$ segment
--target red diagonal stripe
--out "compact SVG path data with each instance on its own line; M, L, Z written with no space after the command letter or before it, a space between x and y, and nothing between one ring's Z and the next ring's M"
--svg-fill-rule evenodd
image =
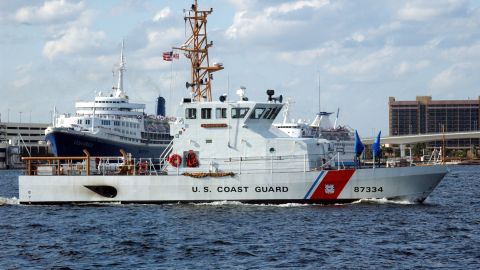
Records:
M312 195L310 199L336 199L339 195L355 171L356 170L331 170L333 171L328 171L326 175L322 181ZM326 193L325 189L326 185L333 185L334 193Z

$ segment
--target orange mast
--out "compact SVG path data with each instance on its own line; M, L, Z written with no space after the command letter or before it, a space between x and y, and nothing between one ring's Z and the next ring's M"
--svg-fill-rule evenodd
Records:
M173 49L181 50L185 52L185 56L191 60L191 82L186 83L187 88L192 87L193 100L198 102L207 101L212 101L211 88L212 73L223 69L223 66L220 64L209 66L208 48L213 46L213 42L207 43L207 32L206 30L207 16L213 12L213 8L207 11L198 10L197 0L195 0L184 19L189 21L192 34L183 45L179 48L174 47Z

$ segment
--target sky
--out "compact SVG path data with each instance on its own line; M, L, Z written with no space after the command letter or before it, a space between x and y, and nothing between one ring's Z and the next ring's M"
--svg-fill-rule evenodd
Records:
M215 73L212 92L214 97L227 93L230 100L238 100L235 91L243 85L250 100L264 101L267 97L264 91L271 89L291 100L291 118L312 121L320 106L321 111L335 112L340 108L339 123L357 129L361 135L368 137L382 129L382 134L388 134L388 97L392 96L399 100L414 100L416 96L430 95L435 99L479 99L480 67L480 1L454 0L417 1L373 0L352 1L348 0L199 0L200 9L214 9L208 20L208 38L214 45L210 50L210 61L223 63L225 70ZM96 92L107 93L116 82L113 72L118 66L121 43L125 39L126 73L124 87L131 101L146 104L148 113L154 113L156 96L161 95L167 99L167 114L174 115L181 98L189 95L184 83L188 80L189 65L185 56L174 62L162 61L162 53L182 44L187 37L183 10L189 8L193 1L145 0L45 0L0 0L0 112L2 121L21 122L50 122L53 108L62 113L73 113L75 101L92 100Z

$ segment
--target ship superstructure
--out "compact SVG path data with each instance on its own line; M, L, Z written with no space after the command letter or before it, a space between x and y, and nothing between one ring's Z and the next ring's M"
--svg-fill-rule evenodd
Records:
M62 114L56 117L52 127L48 127L45 132L47 141L50 145L55 156L74 156L82 154L84 149L97 156L117 156L120 149L127 151L135 157L159 157L171 140L169 133L168 118L163 115L146 115L145 110L145 104L131 103L124 89L124 73L126 69L122 43L118 73L118 82L108 93L99 92L92 101L80 101L75 103L76 114Z

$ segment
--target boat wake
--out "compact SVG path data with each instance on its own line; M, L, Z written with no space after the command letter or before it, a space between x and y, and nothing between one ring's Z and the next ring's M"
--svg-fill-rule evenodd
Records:
M312 206L312 204L291 203L277 204L257 204L245 203L238 201L213 201L215 202L203 203L192 203L192 205L199 206L237 206L264 207L299 207Z
M7 205L19 205L19 201L16 197L8 198L0 197L0 206Z
M371 198L373 199L361 199L353 202L350 204L388 204L407 205L413 205L418 203L406 200L389 200L385 198L377 199Z

